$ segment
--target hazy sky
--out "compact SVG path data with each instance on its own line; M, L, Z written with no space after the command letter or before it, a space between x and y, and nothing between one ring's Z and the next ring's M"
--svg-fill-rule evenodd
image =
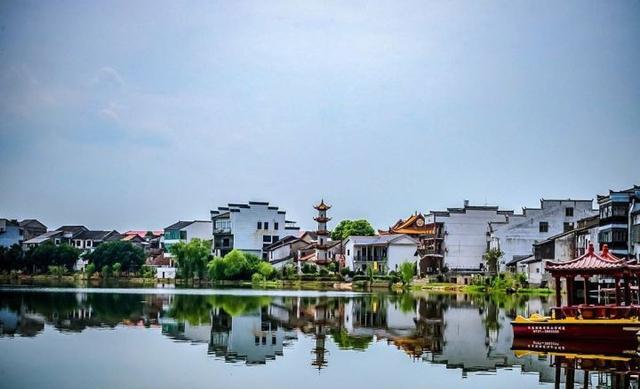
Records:
M61 224L84 224L93 229L162 228L180 219L208 219L210 209L230 202L269 201L288 211L288 218L312 228L313 204L323 197L334 206L330 212L334 219L367 217L380 229L413 212L460 206L466 198L473 204L496 204L506 209L538 206L540 198L595 198L596 194L640 184L640 1L290 1L228 1L214 2L0 1L0 217L39 218L52 229Z

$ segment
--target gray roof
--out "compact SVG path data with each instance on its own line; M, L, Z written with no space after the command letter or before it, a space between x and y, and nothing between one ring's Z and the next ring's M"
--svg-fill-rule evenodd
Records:
M72 239L90 240L99 241L108 239L111 235L119 235L118 231L113 230L107 231L95 231L87 230L89 231L84 231L79 234Z
M24 242L24 244L39 244L44 242L48 240L53 237L62 233L62 231L50 231L43 234L37 236Z
M165 231L170 230L179 230L184 228L194 223L194 221L178 221L178 222L171 225L165 228Z
M70 232L74 234L78 233L82 231L86 231L89 229L84 226L80 225L70 225L68 226L62 226L56 229L56 231L59 231Z
M513 266L520 262L529 258L533 257L533 254L529 254L531 255L514 255L512 259L505 264L507 266Z
M363 236L351 236L346 240L348 241L350 240L354 242L355 245L385 245L403 237L405 237L416 243L418 242L409 236L404 234L389 234L387 235Z

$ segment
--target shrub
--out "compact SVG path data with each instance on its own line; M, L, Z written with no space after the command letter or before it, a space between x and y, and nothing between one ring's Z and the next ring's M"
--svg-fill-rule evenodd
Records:
M316 274L318 270L316 266L308 263L305 263L302 267L302 273L307 274Z
M258 283L263 282L265 281L265 277L262 274L258 273L254 273L251 277L251 282L254 283Z
M156 274L156 271L154 267L147 265L143 265L141 269L141 274L143 278L154 278Z
M60 277L64 275L65 273L65 267L63 266L57 266L53 265L48 267L48 271L50 275Z
M329 270L325 269L327 268L322 267L321 269L320 267L319 274L321 276L328 276L329 274Z
M259 274L262 275L265 280L273 278L275 275L276 271L271 264L270 264L266 262L262 261L258 264L257 269ZM253 276L252 274L252 279L255 274L255 272Z
M337 264L336 262L332 262L328 264L327 269L332 272L336 272L337 270Z
M121 272L122 267L121 263L117 262L112 265L112 267L113 273L115 277L119 277Z
M106 278L110 276L111 274L111 267L108 265L104 265L101 269L101 277Z
M351 275L349 274L354 273L347 267L345 267L340 270L340 274L344 276Z
M84 271L88 278L89 278L95 273L96 269L95 264L91 263L90 263L86 265Z

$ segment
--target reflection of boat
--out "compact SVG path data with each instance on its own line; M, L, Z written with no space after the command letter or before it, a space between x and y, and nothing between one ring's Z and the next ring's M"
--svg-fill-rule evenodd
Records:
M536 315L526 318L519 316L511 323L515 337L529 337L541 339L614 339L622 341L633 341L640 332L640 307L631 305L633 300L637 300L637 296L632 296L632 281L640 275L640 265L633 265L612 255L605 244L600 254L595 254L593 245L589 244L588 250L584 255L569 261L547 263L545 267L555 279L556 291L556 308L552 308L551 317ZM615 279L616 305L589 305L589 278L598 275L603 275ZM577 276L583 279L583 304L578 305L574 304L574 281ZM561 277L566 278L567 292L567 306L561 307Z

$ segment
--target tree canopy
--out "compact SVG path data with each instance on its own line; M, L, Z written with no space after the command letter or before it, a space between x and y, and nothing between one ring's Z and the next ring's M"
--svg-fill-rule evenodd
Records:
M215 257L208 263L209 277L215 280L250 280L253 274L260 274L266 279L270 278L275 275L275 270L272 265L253 254L246 253L236 249L234 249L222 258Z
M354 220L350 220L346 219L348 220L343 220L336 226L331 235L332 240L343 240L351 236L371 236L375 234L374 230L370 223L366 220L362 219Z
M68 269L72 269L80 254L80 250L67 244L55 245L51 242L46 242L33 249L29 254L29 261L38 270L42 271L50 266L62 266Z
M145 256L143 250L129 242L121 241L112 241L100 244L92 253L88 255L88 259L93 263L97 269L103 269L104 266L112 267L116 263L120 263L122 271L133 272L137 271L144 264Z
M196 276L200 279L203 279L206 273L207 265L211 256L211 241L202 240L197 238L187 242L179 242L170 247L171 254L175 256L178 269L179 269L183 278L187 280Z
M482 258L486 261L489 272L491 276L497 274L497 266L499 259L505 254L498 249L493 248L486 251Z

